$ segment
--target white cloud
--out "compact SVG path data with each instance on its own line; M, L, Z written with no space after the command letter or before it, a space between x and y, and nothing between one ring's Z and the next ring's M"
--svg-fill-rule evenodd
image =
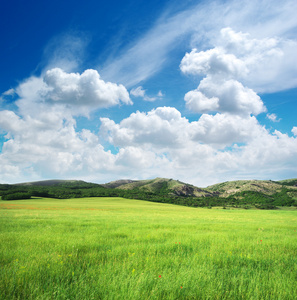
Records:
M148 149L153 149L158 152L170 149L180 149L186 147L191 147L193 143L197 143L210 144L214 147L223 149L227 146L232 146L233 143L246 143L257 135L261 135L265 130L258 122L255 117L248 116L244 118L240 116L236 116L221 114L211 115L205 114L200 117L198 121L189 122L186 118L182 117L179 111L171 107L160 107L147 113L138 112L123 120L118 124L107 118L102 118L101 133L106 136L110 143L118 147L136 146Z
M2 101L3 102L6 102L8 98L9 99L10 99L14 97L15 95L15 90L12 88L4 92L0 95L0 105Z
M296 41L296 31L297 21L294 13L297 9L296 0L287 0L280 3L275 0L265 0L260 2L255 0L245 1L211 1L194 5L187 10L179 11L175 14L169 11L161 16L153 28L123 51L120 56L111 58L106 64L102 70L103 77L116 82L124 83L128 87L136 85L160 71L173 55L173 50L186 49L188 40L192 40L192 48L205 49L218 42L217 34L223 26L233 28L236 34L225 30L222 37L225 41L220 45L230 52L223 59L231 58L232 54L236 56L246 54L251 50L252 56L260 54L263 67L254 65L255 74L250 78L244 84L257 91L282 90L297 86L296 78L297 70L295 57ZM229 67L236 62L231 59ZM241 32L249 32L250 36L246 34ZM281 78L276 74L283 74Z
M217 111L235 114L245 115L253 114L257 115L262 112L267 111L260 97L252 90L243 86L240 82L231 79L227 80L209 76L203 79L196 90L188 92L185 96L186 105L190 109L196 112L200 112Z
M209 98L207 97L197 89L197 90L192 91L188 92L185 96L186 106L191 110L197 112L202 112L217 111L219 107L219 100L217 97L213 97Z
M180 64L180 68L183 73L197 75L206 75L196 90L188 92L185 96L185 100L188 108L194 111L199 112L216 111L237 114L257 114L267 111L262 101L255 91L268 92L281 89L277 87L281 83L283 89L295 86L289 76L282 74L283 70L279 67L284 64L286 59L291 59L290 55L288 56L285 49L289 44L293 44L296 42L271 38L257 39L251 38L249 34L234 31L230 28L225 28L221 30L221 36L215 47L209 50L199 52L195 49L185 55ZM267 115L272 121L274 115ZM294 63L292 68L296 68L297 75L297 65ZM285 79L285 83L281 81Z
M291 131L296 137L297 135L297 127L294 126Z
M193 49L190 53L186 53L184 57L181 62L180 68L183 73L194 74L194 75L207 74L214 76L224 76L224 78L231 78L238 77L243 74L247 74L248 70L245 65L243 61L239 59L233 54L225 53L224 49L220 48L216 48L204 51L197 52L197 49Z
M161 90L160 90L157 95L159 98L163 98L165 96L162 92Z
M293 54L297 47L297 41L278 38L270 38L256 39L251 37L248 33L236 32L230 28L223 28L220 32L220 37L215 42L215 47L209 50L199 52L195 49L185 55L180 64L180 68L183 73L197 75L207 75L207 78L217 81L227 80L232 79L240 82L257 92L271 92L288 89L297 86L297 81L296 77L297 71L297 65L293 59Z
M147 101L152 102L163 97L163 95L161 91L158 92L157 96L153 97L151 97L146 94L146 90L144 90L142 86L138 86L137 88L133 88L129 93L135 97L139 97L143 98L144 101Z
M203 114L197 122L191 122L191 132L190 136L193 141L202 142L213 146L218 145L218 148L223 149L227 146L231 146L235 143L247 143L258 135L262 135L266 130L260 125L255 117L249 117L243 118L239 116L227 115L217 113L219 114L213 115Z
M140 97L144 98L145 96L145 92L146 92L143 88L142 86L138 86L138 87L131 90L130 93L132 95L136 97Z
M104 172L113 168L116 158L110 151L105 151L99 140L97 135L86 129L76 130L76 121L73 116L82 115L88 115L92 110L122 104L131 104L130 96L124 86L102 81L96 70L87 70L81 74L77 73L67 73L57 67L47 71L40 77L30 77L16 88L16 92L20 98L16 102L18 113L8 110L0 111L0 123L1 133L5 133L5 139L0 156L0 161L4 164L2 168L4 173L0 176L2 181L11 180L15 182L23 178L27 181L31 179L46 178L73 177L76 173L78 177L100 170ZM18 169L8 177L5 175L14 166Z
M2 95L7 96L11 96L15 94L15 90L12 88L8 90L3 93Z
M102 125L101 127L101 131L108 139L110 143L120 147L131 146L142 146L149 148L152 144L155 149L160 148L166 148L174 146L181 145L183 142L185 132L182 131L188 123L187 119L181 117L181 113L174 108L168 107L160 107L147 113L138 112L131 114L129 118L122 120L120 124L116 124L111 120L107 118L101 118Z
M52 109L49 111L41 111L37 116L27 116L21 117L10 111L0 111L0 128L6 132L6 140L3 144L2 151L0 155L0 161L3 162L2 168L5 172L1 174L0 179L3 182L10 180L14 182L24 180L26 181L41 178L59 178L60 176L68 178L73 178L73 176L83 176L89 172L101 170L107 170L112 166L115 159L113 155L108 151L104 150L99 141L98 136L88 130L84 129L80 131L76 131L75 126L75 121L70 117L65 118L62 111ZM11 173L7 178L5 174L14 169L18 170Z
M293 52L294 54L297 46L297 40L285 39L279 37L273 38L269 37L258 39L252 38L250 34L234 31L230 28L225 28L221 30L221 43L225 51L234 55L242 62L248 71L239 73L237 77L242 80L242 82L258 92L272 92L292 88L297 85L297 79L290 77L294 74L297 74L297 64L293 62Z
M277 119L277 115L273 113L269 114L269 112L266 116L267 118L273 122L278 122L282 119Z
M113 145L122 149L133 149L137 154L140 148L149 159L135 160L143 166L142 171L153 176L165 176L171 178L173 173L177 178L199 185L205 185L221 181L242 178L261 178L265 179L269 176L274 177L282 172L292 171L296 165L297 145L297 139L276 131L272 134L260 124L254 116L244 116L227 114L203 115L196 121L191 122L182 116L174 107L160 107L147 113L136 112L118 124L107 118L102 118L101 134ZM137 172L131 169L132 174L137 176Z
M39 110L39 105L44 105L47 103L51 105L59 105L69 109L74 115L88 115L91 110L118 105L122 103L127 104L132 104L129 94L124 86L108 82L104 82L96 70L85 70L82 74L76 73L67 73L58 67L47 71L42 77L31 77L21 84L16 88L17 94L21 97L17 104L22 110L24 114L30 114L30 112L38 103L37 110Z
M0 126L7 134L0 158L0 182L17 182L47 178L77 178L103 182L122 177L140 179L161 176L178 179L198 185L203 186L220 181L238 178L266 178L282 172L294 171L297 161L297 138L276 131L272 134L259 124L254 116L242 116L227 114L203 115L196 121L189 122L177 109L170 107L160 107L146 113L136 112L117 124L113 120L106 118L101 119L102 123L100 137L86 129L79 130L75 129L75 122L71 116L63 117L63 113L56 109L41 111L39 115L31 116L20 116L11 111L0 111ZM117 153L113 154L101 145L104 135L111 145L119 149ZM295 126L291 132L297 133Z
M123 85L119 85L101 80L100 76L96 70L91 70L91 69L84 71L81 75L77 73L67 73L57 67L46 72L43 80L47 86L45 90L45 98L48 100L65 103L73 105L87 106L89 105L94 106L97 108L113 106L120 104L121 101L126 104L132 104L127 91Z

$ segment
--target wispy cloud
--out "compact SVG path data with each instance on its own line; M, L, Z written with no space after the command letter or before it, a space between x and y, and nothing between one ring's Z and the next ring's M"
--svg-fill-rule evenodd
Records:
M84 61L86 49L89 43L90 39L87 33L80 32L67 32L53 37L47 44L43 52L43 57L42 61L39 66L45 71L54 68L58 67L68 72L79 71L81 66Z
M280 122L281 119L278 119L276 114L273 113L269 114L269 112L266 116L267 118L273 122Z
M121 83L128 87L132 87L149 78L161 70L170 59L170 55L175 51L179 50L184 51L195 46L203 50L209 47L218 36L222 27L230 27L237 31L249 32L257 38L274 37L280 35L285 38L291 39L296 38L296 32L297 20L294 12L297 11L297 2L289 0L281 3L275 0L271 1L266 0L260 1L253 0L251 1L214 1L201 3L189 9L173 14L169 12L161 16L152 29L125 49L119 57L112 57L100 71L104 79Z
M137 88L133 88L130 92L131 95L135 97L139 97L143 99L145 101L153 102L159 99L162 99L164 95L163 96L162 91L159 91L157 95L155 96L148 96L146 92L146 90L144 90L142 86L138 86Z

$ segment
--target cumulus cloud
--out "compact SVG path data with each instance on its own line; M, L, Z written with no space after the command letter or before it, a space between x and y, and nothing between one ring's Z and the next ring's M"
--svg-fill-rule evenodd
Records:
M235 56L243 64L247 71L234 74L238 78L245 84L257 92L274 92L279 90L283 90L296 87L297 81L293 74L297 74L297 64L293 62L293 57L297 44L297 40L285 39L278 37L268 37L260 39L252 38L249 33L236 32L230 28L225 28L221 30L221 46L225 52Z
M127 90L121 85L103 81L96 70L87 70L81 74L77 73L68 73L59 68L55 68L47 71L39 77L32 76L20 84L16 89L19 99L15 102L18 108L17 112L6 110L0 111L0 128L5 140L3 144L0 159L3 163L1 180L5 182L7 178L22 178L26 180L48 176L55 178L62 176L74 178L75 174L82 175L92 172L112 169L116 160L116 156L102 146L97 135L86 129L77 130L75 117L79 115L87 115L92 111L100 108L123 104L132 104ZM14 170L13 166L18 167L12 175L5 177L9 170Z
M297 73L297 65L294 61L292 56L297 46L297 42L294 40L268 37L261 39L252 38L249 33L236 32L230 28L223 28L220 32L220 36L215 42L215 47L208 50L199 52L195 49L185 55L180 64L180 68L183 73L197 75L205 75L209 78L213 78L216 81L224 79L227 80L231 79L239 81L257 92L271 92L296 87L297 83L296 76L292 75Z
M121 100L125 104L132 104L126 89L123 85L119 85L101 80L98 71L89 69L80 74L76 73L67 73L58 68L54 68L46 72L46 73L43 79L47 87L45 88L44 95L45 99L53 101L75 105L87 106L88 105L94 106L99 108L113 106L119 104Z
M291 131L296 137L297 135L297 127L294 126Z
M215 97L213 97L209 98L202 93L202 92L197 89L197 90L192 91L188 92L185 96L186 106L191 110L197 112L202 112L217 111L219 108L219 98Z
M31 77L19 85L16 91L20 98L20 99L17 103L18 106L23 109L25 114L29 112L36 103L43 105L47 103L51 105L61 105L70 109L73 114L83 114L87 115L92 110L118 105L122 103L127 104L132 104L129 94L125 86L103 81L100 77L99 73L95 70L90 69L85 71L81 74L77 73L68 73L59 68L55 68L45 72L45 74L41 77Z
M222 114L217 113L216 115L203 114L197 122L192 122L190 128L190 136L193 141L202 142L206 144L216 145L222 149L227 146L231 146L235 143L247 143L258 135L262 135L266 131L265 128L260 125L257 120L254 116L250 117L243 118L239 116L235 116Z
M55 178L61 176L68 176L72 178L77 174L84 173L95 170L107 170L113 163L114 157L109 151L105 151L103 147L100 143L97 135L88 130L84 129L76 132L75 123L71 116L65 117L61 111L57 109L46 110L35 116L28 116L21 117L11 111L0 111L0 127L6 134L1 153L0 160L6 168L1 175L1 180L7 183L6 174L14 166L18 169L17 172L11 173L8 178L16 178L33 179L51 175Z
M228 179L249 178L267 178L268 174L279 173L294 167L297 153L297 140L277 131L270 133L264 126L260 125L255 116L246 116L218 113L214 115L204 114L196 121L191 121L181 116L179 111L171 107L159 107L146 113L138 112L132 114L118 124L108 118L102 118L101 133L111 144L121 149L142 149L146 156L149 155L150 161L145 159L141 162L145 171L154 176L163 176L172 177L171 174L188 181L199 185L204 185ZM195 183L192 178L198 178Z
M235 32L230 28L223 28L221 32L220 40L215 48L208 50L199 52L195 49L185 55L180 64L180 68L183 73L204 76L196 90L191 91L186 94L184 99L188 108L197 112L218 111L226 113L241 114L252 114L256 115L266 111L264 104L253 88L255 88L259 91L267 91L264 86L268 83L273 86L273 78L269 82L269 76L280 76L279 65L285 55L284 51L279 40L273 38L253 39L247 34ZM262 71L269 73L266 75Z
M101 118L101 132L109 141L112 144L119 147L133 146L143 147L157 151L168 149L180 149L186 147L191 147L193 143L207 144L211 144L216 148L220 148L224 149L227 146L232 146L233 143L243 143L247 142L256 135L262 134L263 128L258 122L255 117L244 117L221 114L211 115L205 114L200 117L198 121L189 122L186 118L182 117L179 111L171 107L159 107L147 113L137 112L132 114L118 124L108 118Z
M197 89L189 92L185 96L186 107L196 112L200 112L217 111L235 114L247 115L252 114L257 115L262 112L267 111L260 97L252 90L244 86L239 82L233 79L227 80L219 78L205 77L200 83Z
M184 57L181 62L180 68L183 73L193 74L196 75L207 74L215 76L223 76L229 78L239 77L243 74L247 74L248 70L245 65L243 61L239 59L233 54L224 53L226 51L222 48L215 48L205 51L197 52L197 49L193 49L190 53L186 53Z
M141 179L159 176L172 177L198 185L203 186L220 181L244 177L267 178L268 174L286 172L296 166L297 148L297 139L277 131L271 133L258 123L257 119L253 116L244 116L218 113L214 115L203 114L197 121L191 122L180 113L175 107L159 107L148 112L137 112L132 114L118 123L108 118L101 118L102 123L99 135L86 129L76 130L75 121L70 114L66 118L60 110L53 106L52 110L45 110L34 116L20 116L14 112L6 110L0 112L0 128L7 133L0 157L1 182L35 180L42 178L77 178L104 182L121 177ZM118 150L116 154L101 146L107 142ZM295 127L291 131L297 136L297 131Z
M150 147L150 145L154 145L154 148L167 148L173 146L182 145L184 136L182 131L189 122L184 118L182 118L180 112L174 108L168 107L159 107L147 113L139 112L133 113L127 118L123 120L118 124L107 118L101 118L102 125L101 126L101 133L107 137L110 143L121 147L126 146L138 146L142 145Z

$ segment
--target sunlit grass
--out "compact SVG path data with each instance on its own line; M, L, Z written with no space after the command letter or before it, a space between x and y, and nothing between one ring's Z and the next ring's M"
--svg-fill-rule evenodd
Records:
M297 266L297 211L280 211L201 209L115 198L90 198L65 200L41 199L15 201L0 201L0 299L296 299Z

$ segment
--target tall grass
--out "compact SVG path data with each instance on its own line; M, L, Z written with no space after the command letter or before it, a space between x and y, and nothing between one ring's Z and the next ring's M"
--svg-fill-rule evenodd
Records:
M297 265L297 211L280 211L201 209L115 198L88 198L67 200L41 199L0 202L0 299L296 299Z

